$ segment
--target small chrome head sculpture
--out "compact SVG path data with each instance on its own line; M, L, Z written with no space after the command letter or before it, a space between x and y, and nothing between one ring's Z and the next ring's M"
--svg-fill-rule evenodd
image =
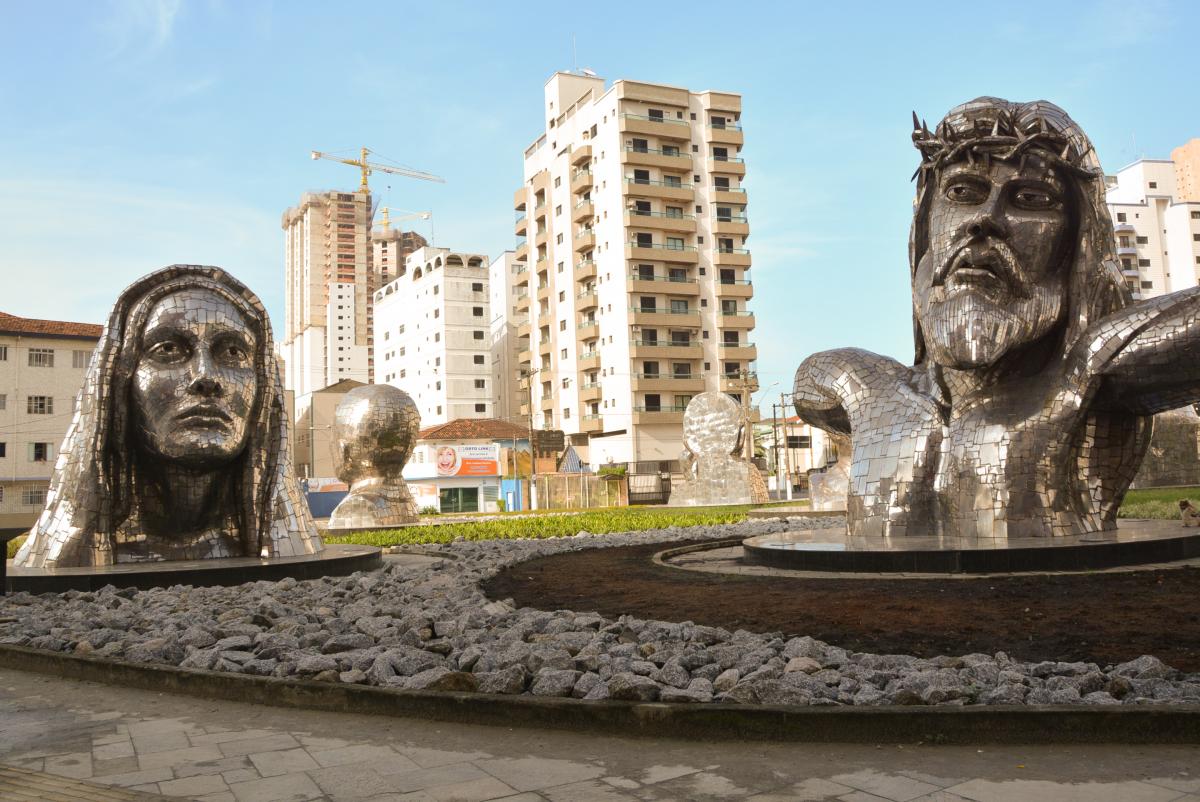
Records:
M684 413L683 431L685 450L680 457L685 470L682 485L672 490L669 506L687 506L758 503L766 500L765 486L756 468L741 457L745 431L741 407L725 393L711 391L698 394L689 403Z
M120 562L242 556L285 556L316 553L323 547L294 478L288 446L288 424L267 314L255 294L216 266L175 265L148 275L127 288L117 300L92 359L52 479L46 507L15 560L16 565L45 568L104 565Z
M993 538L1068 535L1115 528L1116 512L1149 443L1152 414L1196 401L1200 394L1199 288L1133 304L1116 260L1102 171L1088 137L1062 109L1044 100L1022 104L985 96L952 109L933 131L914 116L913 140L921 156L910 246L916 358L912 367L856 348L827 351L806 359L796 374L796 409L804 421L853 438L847 521L852 535L928 535Z
M341 529L398 525L418 521L418 510L401 475L421 428L419 411L410 396L398 388L384 384L358 387L348 392L336 409L334 427L334 453L338 477L350 485L350 493L331 514L329 529Z

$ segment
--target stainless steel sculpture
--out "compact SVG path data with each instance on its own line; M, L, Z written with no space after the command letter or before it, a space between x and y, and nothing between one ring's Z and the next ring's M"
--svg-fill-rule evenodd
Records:
M922 155L909 249L913 291L915 363L912 367L856 348L823 352L806 359L796 373L795 400L798 415L813 425L852 436L853 448L848 513L850 535L933 535L992 538L1069 535L1114 528L1117 510L1151 438L1151 415L1200 399L1200 287L1132 304L1117 263L1101 168L1086 134L1059 106L1043 101L1020 104L985 96L952 109L933 131L914 117L914 142Z
M703 392L691 399L684 413L683 430L685 449L681 457L684 477L682 484L672 490L668 506L687 506L762 503L767 500L765 484L754 466L741 457L746 430L741 407L723 392Z
M246 556L274 557L318 553L323 547L294 477L288 443L288 420L274 354L269 319L258 297L226 272L211 266L175 265L151 274L132 284L118 298L90 363L56 466L43 513L14 561L19 566L41 568L106 565L122 562Z
M388 526L417 522L418 510L401 475L420 429L420 416L416 405L408 394L390 385L367 385L349 391L335 410L334 433L334 455L338 477L351 486L349 494L335 509L329 521L330 529Z

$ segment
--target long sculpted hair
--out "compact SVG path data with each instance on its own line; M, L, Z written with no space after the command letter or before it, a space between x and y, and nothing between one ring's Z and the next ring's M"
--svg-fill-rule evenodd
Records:
M238 309L258 336L254 360L257 390L248 421L246 443L227 471L232 473L234 508L230 511L244 556L282 556L319 552L323 546L295 481L288 444L288 421L268 316L257 296L219 267L175 264L141 278L122 292L113 308L90 363L73 419L62 444L44 510L14 562L27 567L57 567L111 564L118 561L124 529L137 522L140 461L136 458L136 413L132 399L132 381L142 354L145 323L157 301L182 291L207 291L219 295Z
M910 272L915 282L918 264L929 248L929 213L941 169L958 161L993 159L1019 163L1026 154L1035 153L1058 170L1070 188L1073 215L1076 222L1074 240L1068 243L1067 255L1069 275L1063 321L1056 329L1062 338L1062 353L1066 352L1092 323L1126 306L1132 300L1116 259L1112 223L1105 199L1104 175L1092 144L1078 124L1056 105L1044 100L1020 103L993 97L981 97L952 108L932 132L914 113L913 143L923 156L915 176L917 183L914 214L909 241ZM920 367L928 357L924 335L914 304L914 364Z

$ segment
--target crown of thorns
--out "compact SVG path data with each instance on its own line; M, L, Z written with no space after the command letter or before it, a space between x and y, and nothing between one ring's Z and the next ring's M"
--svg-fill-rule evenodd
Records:
M1085 165L1090 148L1084 148L1079 141L1057 127L1041 113L1018 121L1010 112L998 110L991 119L982 117L967 121L966 128L955 128L945 119L931 132L926 123L913 112L913 144L922 154L922 163L914 174L914 178L965 158L973 164L978 158L986 163L993 158L1005 161L1019 161L1023 167L1025 158L1033 151L1041 158L1064 172L1086 179L1094 179L1099 173Z

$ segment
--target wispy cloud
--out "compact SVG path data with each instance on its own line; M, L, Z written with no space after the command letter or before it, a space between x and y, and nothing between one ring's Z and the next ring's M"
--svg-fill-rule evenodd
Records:
M100 23L101 32L109 39L109 47L107 55L109 59L132 58L139 60L152 57L169 44L174 34L176 23L182 8L182 0L113 0L110 6L110 12Z

